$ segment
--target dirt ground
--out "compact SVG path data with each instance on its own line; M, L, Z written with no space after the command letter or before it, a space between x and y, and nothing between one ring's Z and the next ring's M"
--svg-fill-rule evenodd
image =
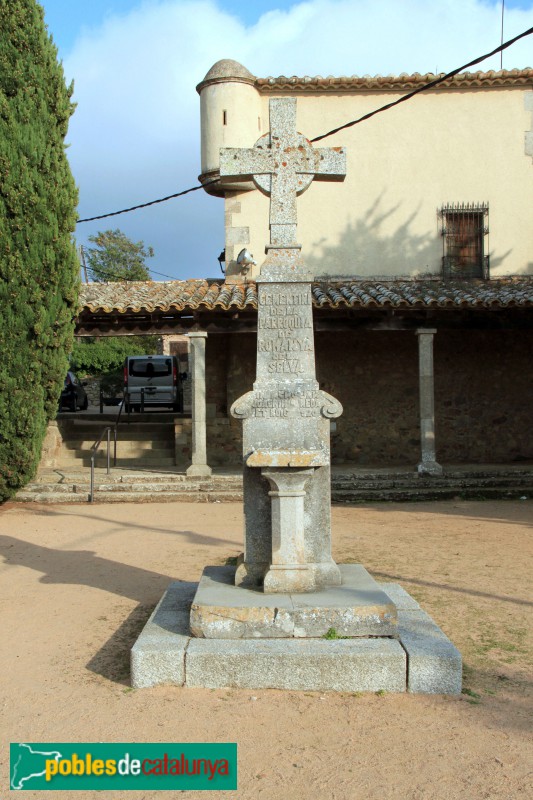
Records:
M334 556L338 562L360 561L380 580L399 582L425 607L461 651L465 662L464 693L459 697L234 690L203 690L173 687L134 691L129 688L129 648L170 580L197 581L205 564L220 564L242 550L242 515L240 504L180 504L43 506L7 504L0 509L0 605L3 635L0 656L0 725L2 732L0 798L7 797L9 783L8 742L199 742L237 740L239 749L239 788L237 792L184 792L185 797L284 798L330 800L482 800L514 800L533 796L532 699L531 575L533 501L459 502L333 507ZM90 798L103 795L95 792L60 792L59 797ZM161 795L155 792L119 793L142 800ZM25 791L27 798L43 794Z

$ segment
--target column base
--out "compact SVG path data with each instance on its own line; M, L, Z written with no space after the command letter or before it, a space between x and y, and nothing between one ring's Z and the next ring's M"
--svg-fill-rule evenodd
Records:
M235 576L235 585L244 588L258 588L262 587L265 574L270 566L267 562L261 562L252 564L238 560Z
M443 470L442 466L435 461L423 461L418 464L417 469L419 475L430 475L439 476L443 474Z
M310 565L315 575L315 580L317 587L322 588L329 586L339 586L342 582L341 572L338 565L332 560L330 562L310 564Z
M298 593L313 592L318 588L316 575L310 565L296 565L271 565L264 578L263 587L264 593L289 593L293 592Z
M196 477L209 477L212 473L212 469L207 465L195 464L191 464L186 471L187 476Z

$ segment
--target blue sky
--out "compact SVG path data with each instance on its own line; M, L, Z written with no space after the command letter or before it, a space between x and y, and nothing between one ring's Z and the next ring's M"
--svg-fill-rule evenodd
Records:
M500 42L501 0L387 0L308 0L304 2L247 0L44 0L45 19L59 51L68 81L74 80L77 108L68 131L69 160L80 191L79 217L93 216L155 199L196 185L200 169L199 100L194 87L218 58L235 58L257 75L352 75L447 71L493 48ZM164 279L157 272L176 279L220 276L217 257L223 246L223 202L200 191L183 198L99 222L77 225L77 242L86 244L88 235L117 226L134 240L143 240L155 250L156 257L149 262L155 279ZM505 0L505 40L533 25L533 0ZM504 68L533 66L533 35L505 52ZM499 69L499 57L481 65L480 69Z
M41 0L41 4L45 10L46 21L62 56L65 57L72 48L76 40L83 31L98 27L109 17L115 15L122 15L143 4L138 0ZM286 9L296 4L290 0L282 0L276 3L269 0L225 0L217 3L219 7L236 16L247 25L253 25L264 13L273 9ZM151 5L148 1L143 5Z

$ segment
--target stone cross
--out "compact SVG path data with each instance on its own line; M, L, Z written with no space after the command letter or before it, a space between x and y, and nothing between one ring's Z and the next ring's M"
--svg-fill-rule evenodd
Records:
M251 149L225 148L221 150L220 165L221 176L244 180L250 176L261 190L270 196L270 247L290 247L296 245L297 210L296 197L308 188L314 178L331 179L343 179L346 173L346 157L344 148L314 148L308 140L296 130L296 98L277 98L270 100L269 108L270 122L270 132L261 137Z
M236 572L235 584L245 587L262 587L265 593L287 594L312 592L322 587L341 584L340 570L331 557L329 421L343 412L340 403L319 389L315 371L311 278L300 255L301 246L296 243L296 198L316 177L342 179L346 173L344 148L315 148L296 129L296 100L292 98L270 99L270 132L259 139L252 149L220 149L220 175L248 181L250 176L264 193L270 194L270 244L257 281L258 289L257 371L253 389L233 404L230 414L243 420L243 482L245 529L245 552Z

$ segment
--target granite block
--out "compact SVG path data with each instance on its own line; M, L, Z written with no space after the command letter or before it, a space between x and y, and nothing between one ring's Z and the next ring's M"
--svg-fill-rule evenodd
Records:
M134 688L144 688L162 684L183 685L185 681L185 653L189 640L189 609L197 584L184 582L173 582L168 588L149 619L131 651L131 683Z
M460 694L462 686L462 658L458 650L427 613L421 610L400 610L398 622L400 641L407 654L407 691L415 693L438 694Z
M342 585L326 587L315 593L283 593L269 594L256 589L234 585L235 567L205 567L191 609L191 631L194 636L217 639L276 638L320 638L333 628L339 636L397 636L397 612L393 602L362 565L340 565Z
M405 692L406 670L406 655L398 641L391 639L378 639L364 639L328 640L322 639L232 640L192 639L186 652L186 685L194 687L221 688L225 687L265 689L269 688L317 691L374 691Z
M383 591L388 595L398 610L421 610L421 608L417 601L400 585L396 583L380 582L378 584Z

